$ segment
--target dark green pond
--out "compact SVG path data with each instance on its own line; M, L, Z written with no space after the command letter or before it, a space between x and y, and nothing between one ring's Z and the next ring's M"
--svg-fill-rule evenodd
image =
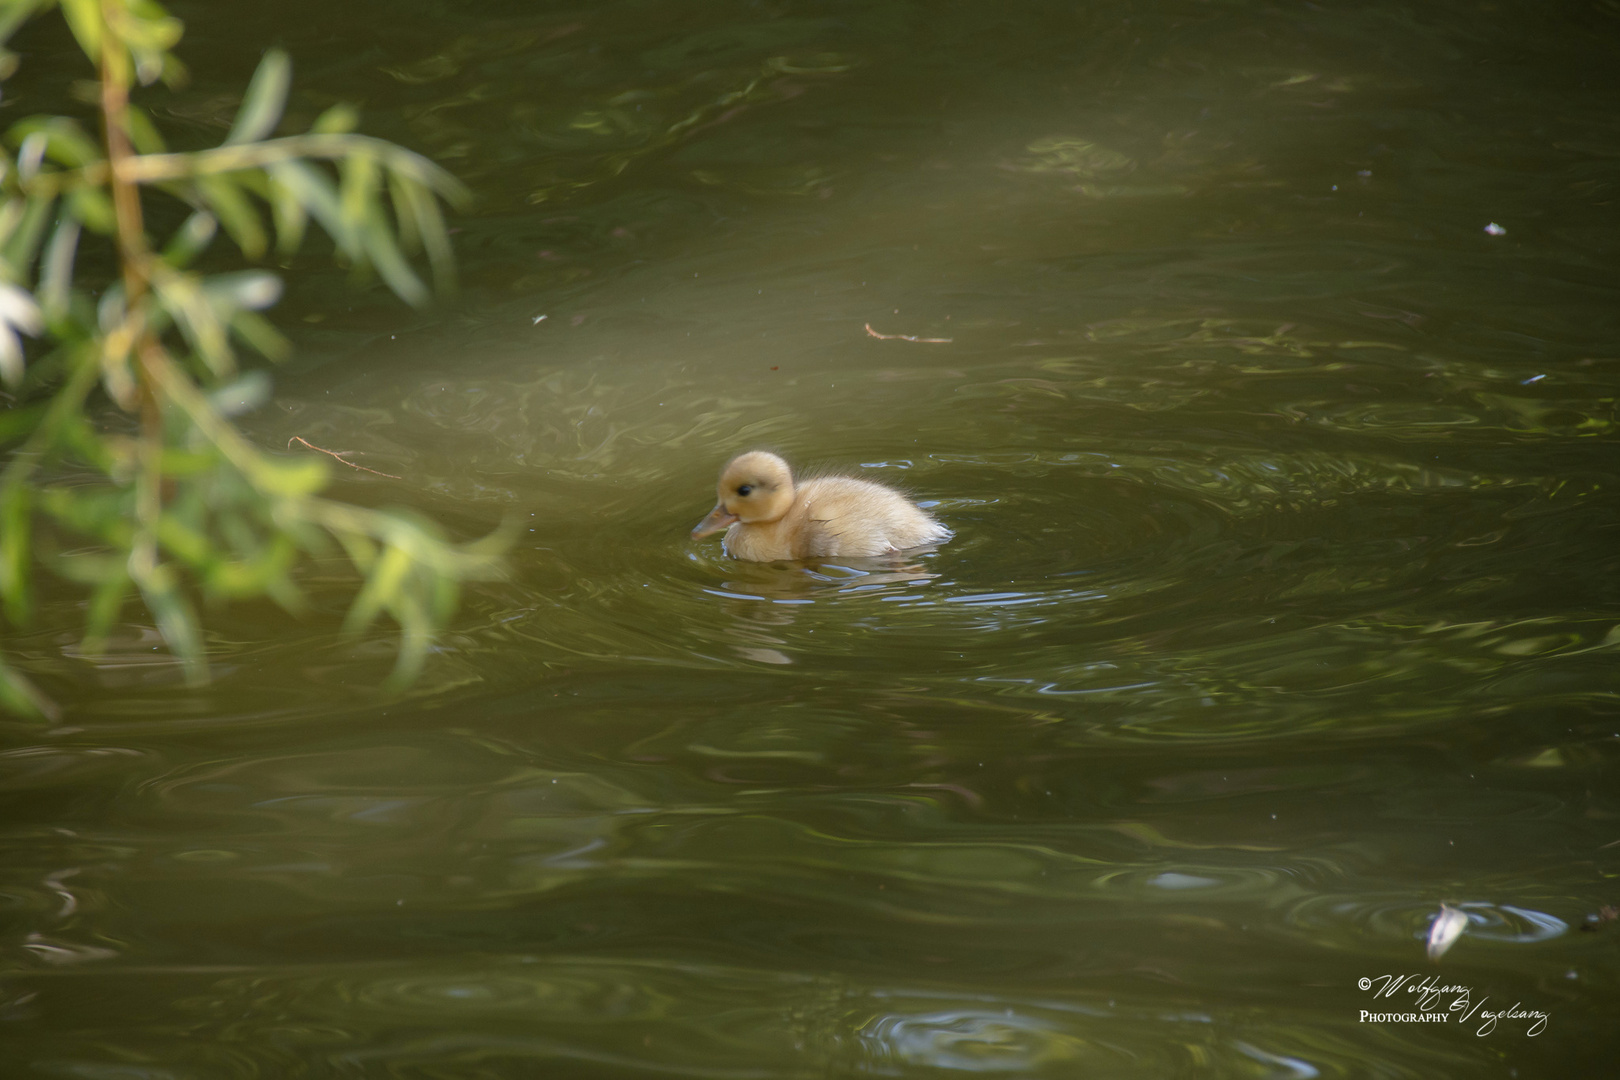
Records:
M363 104L366 129L435 156L479 193L456 235L465 288L457 304L423 317L311 259L293 268L278 319L300 345L269 406L244 419L254 439L364 452L339 494L428 512L465 537L522 519L509 580L473 588L412 692L381 697L394 640L340 638L343 581L306 623L248 604L210 615L213 686L190 691L137 607L103 659L78 654L79 602L66 596L7 652L65 704L56 724L0 726L0 1038L6 1074L81 1078L322 1077L1577 1077L1614 1067L1620 926L1599 914L1620 900L1620 437L1620 2L1097 2L1091 3L289 2L181 5L192 84L145 99L180 142L221 138L262 47L283 43L295 58L297 120L341 99ZM727 456L757 446L904 487L956 530L950 544L900 564L745 566L690 538ZM55 109L88 69L57 31L31 30L3 119ZM1424 946L1443 903L1467 914L1467 930L1437 964ZM1438 978L1429 1022L1400 1019L1425 1002L1380 977Z

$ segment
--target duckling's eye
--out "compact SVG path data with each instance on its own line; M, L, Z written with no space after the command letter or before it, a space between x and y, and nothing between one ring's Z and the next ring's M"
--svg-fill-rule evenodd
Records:
M745 484L738 487L736 490L739 496L747 497L753 491L753 486Z

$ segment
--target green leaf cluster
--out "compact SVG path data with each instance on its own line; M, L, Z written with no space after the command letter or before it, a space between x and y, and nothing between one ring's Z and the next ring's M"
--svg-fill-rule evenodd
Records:
M208 677L197 603L264 596L295 613L307 606L295 572L303 559L343 553L364 579L345 626L357 634L386 614L401 630L395 685L414 679L437 630L452 613L461 582L497 575L504 537L457 545L414 514L353 506L320 496L329 479L326 461L269 452L248 441L229 415L269 394L263 371L242 369L239 349L278 360L288 345L262 313L280 297L280 279L261 270L204 274L194 264L222 235L249 259L299 250L312 223L332 238L340 261L376 274L402 299L419 306L431 298L419 260L441 291L453 288L453 261L439 202L466 199L461 184L427 159L356 132L353 110L334 107L303 133L277 136L291 81L291 62L279 50L266 53L224 143L204 150L170 153L152 120L129 99L132 87L183 76L173 53L182 25L151 0L61 0L61 12L99 75L103 131L95 136L67 116L35 116L11 125L0 149L0 623L22 629L35 618L33 576L41 566L89 591L85 652L97 652L128 602L138 597L193 683ZM49 699L0 653L0 708L38 717L54 711ZM177 200L190 212L166 238L149 235L144 210L147 198ZM0 0L0 46L28 18L53 6L50 0ZM100 281L77 270L86 244L111 247L119 277ZM15 70L16 56L0 47L0 77Z

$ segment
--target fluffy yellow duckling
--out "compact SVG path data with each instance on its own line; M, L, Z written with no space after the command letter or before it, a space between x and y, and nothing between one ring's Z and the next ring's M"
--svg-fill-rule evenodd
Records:
M948 539L952 533L896 491L874 482L848 477L819 477L796 484L786 461L771 452L751 451L732 459L720 473L717 507L692 530L697 538L725 529L724 550L733 558L749 561L793 560L835 556L874 557Z

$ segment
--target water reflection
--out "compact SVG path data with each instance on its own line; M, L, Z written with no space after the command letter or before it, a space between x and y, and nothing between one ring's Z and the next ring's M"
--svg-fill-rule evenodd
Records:
M1113 1047L1114 1055L1096 1054L1099 1049L1036 1018L1019 1016L1010 1008L997 1012L966 1010L905 1016L883 1016L860 1032L878 1073L909 1066L979 1072L1017 1072L1042 1071L1053 1065L1105 1067L1126 1064L1131 1056Z

